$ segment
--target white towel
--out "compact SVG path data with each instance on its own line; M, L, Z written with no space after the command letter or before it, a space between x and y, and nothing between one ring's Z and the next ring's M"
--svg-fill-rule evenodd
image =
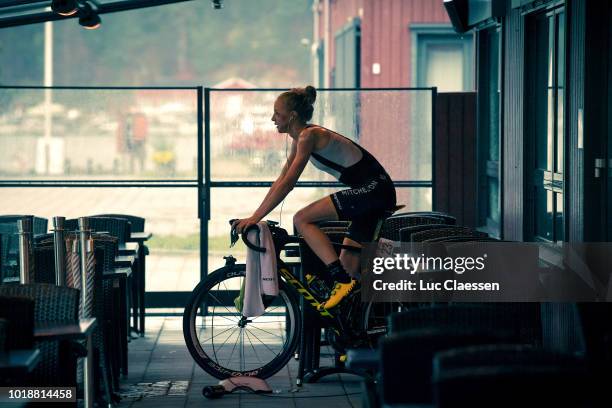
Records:
M247 248L246 271L244 299L242 311L242 315L246 317L254 317L262 315L265 310L261 295L277 296L279 292L278 286L277 265L274 245L270 231L266 222L258 222L259 232L254 229L248 233L247 238L252 243L257 246L266 248L266 253L261 253Z

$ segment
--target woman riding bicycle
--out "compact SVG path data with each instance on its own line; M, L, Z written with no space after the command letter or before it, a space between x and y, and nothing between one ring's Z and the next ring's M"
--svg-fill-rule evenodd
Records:
M304 88L295 88L279 95L274 104L274 113L271 119L275 124L279 133L287 133L292 139L291 152L280 174L255 212L248 218L235 221L233 227L240 233L263 218L282 202L295 185L308 162L312 162L314 166L336 178L349 187L314 202L298 211L293 218L294 225L311 249L327 266L328 276L323 277L333 289L324 306L327 310L335 306L352 291L356 284L359 264L359 252L342 249L339 258L329 239L317 226L316 222L336 220L351 220L348 235L344 240L343 245L361 247L361 242L372 241L378 221L383 213L393 209L396 203L395 189L392 180L378 161L362 147L336 132L308 122L312 117L316 93L315 87L308 86Z

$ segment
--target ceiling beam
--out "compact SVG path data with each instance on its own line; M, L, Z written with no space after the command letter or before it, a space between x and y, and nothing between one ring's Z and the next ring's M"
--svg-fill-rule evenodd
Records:
M51 0L9 0L7 1L0 1L0 28L10 27L42 23L48 21L55 21L69 19L78 18L78 13L71 16L62 16L52 12L50 8ZM104 14L159 6L169 4L194 0L119 0L110 2L94 2L98 8L97 14Z

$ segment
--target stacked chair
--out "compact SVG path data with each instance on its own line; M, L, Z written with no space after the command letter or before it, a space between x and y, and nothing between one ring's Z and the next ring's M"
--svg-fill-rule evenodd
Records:
M130 226L130 235L126 239L126 246L131 244L131 247L126 248L125 254L130 255L135 255L135 261L133 279L134 283L132 287L133 288L132 297L134 307L133 310L133 321L132 325L141 336L144 336L145 328L145 315L146 257L149 253L148 247L144 244L144 240L137 240L130 237L134 233L145 233L145 218L126 214L99 214L92 217L118 218L127 220Z
M388 335L381 339L376 351L352 350L348 352L348 366L356 370L368 370L373 376L364 378L364 407L395 406L436 407L440 408L542 406L583 407L599 406L595 402L603 399L610 379L609 366L612 362L612 323L602 324L611 321L612 307L604 304L496 303L429 303L411 307L388 316ZM432 243L441 242L468 245L500 241L474 229L460 226L436 213L408 213L390 217L381 231L381 237L404 242Z
M437 352L458 347L475 345L516 343L537 345L541 337L539 330L539 304L501 304L497 303L473 304L436 304L428 308L415 308L391 315L389 319L389 335L380 342L380 372L381 376L380 393L385 404L411 403L416 404L431 404L433 400L431 381L432 369L432 359ZM396 375L402 371L402 376Z
M32 344L33 328L36 323L47 322L77 322L79 309L79 291L73 288L56 286L51 284L42 284L32 283L19 285L12 284L0 285L0 298L4 298L5 307L8 307L8 315L3 313L5 318L9 318L13 324L8 327L12 338L12 327L21 326L22 330L17 330L18 336L11 341L22 341L27 338L26 343L9 345L13 348L31 348ZM41 361L34 370L28 382L32 385L41 386L76 386L76 359L83 356L80 344L70 341L51 340L38 342L34 345L41 351ZM16 299L28 300L32 304L33 314L28 316L30 307L25 305ZM27 331L23 326L30 326ZM18 317L24 320L17 321Z
M47 219L39 217L24 215L0 215L0 283L5 282L19 282L19 238L17 224L18 221L25 217L31 217L32 223L32 231L35 236L47 233L48 223Z
M395 241L400 241L402 232L404 229L422 226L427 226L431 225L436 226L452 226L456 224L456 220L454 217L437 212L412 212L410 213L405 213L395 214L388 218L383 224L380 232L379 233L379 238Z
M3 282L0 286L0 353L12 353L16 346L32 351L27 370L0 372L1 385L77 385L77 379L82 378L86 367L77 363L78 358L88 356L88 362L93 358L93 383L83 383L82 391L84 396L94 392L98 404L111 406L116 400L120 374L127 374L127 343L130 336L130 305L136 314L138 308L135 299L141 300L144 307L144 288L133 289L133 271L138 265L138 254L144 254L137 244L125 245L130 239L131 218L139 229L144 230L144 220L137 217L96 217L89 219L67 220L56 216L53 233L47 233L47 221L30 216L0 217L0 242L2 249L2 272ZM88 355L88 344L80 340L57 340L47 333L37 336L34 328L58 324L78 324L80 319L87 319L90 324L93 356ZM138 327L144 331L144 323ZM137 273L144 274L144 268Z
M34 345L34 298L23 296L0 296L0 355L6 355L13 350L28 349L33 349ZM0 374L0 382L1 386L15 386L31 384L33 382L31 373L27 372L12 372Z
M134 301L134 287L135 253L129 253L123 257L120 253L119 246L126 243L131 233L131 224L126 218L104 217L95 217L88 217L89 227L92 233L96 257L96 264L101 268L101 288L105 301L103 305L104 315L109 317L104 320L104 329L107 333L106 342L109 351L106 355L107 374L111 379L111 388L117 389L119 385L119 374L128 375L128 342L131 338L130 333L130 309L136 309ZM72 219L65 222L65 230L75 230L78 226L78 219Z
M119 266L124 267L116 273L125 272L125 283L129 300L129 305L133 319L127 330L131 329L144 336L144 307L145 285L145 260L148 250L144 244L140 244L131 240L131 233L144 232L145 221L142 217L120 214L102 214L89 217L91 229L95 232L106 233L117 238L118 252L116 259L120 256ZM76 226L76 220L67 220L65 225L69 228Z

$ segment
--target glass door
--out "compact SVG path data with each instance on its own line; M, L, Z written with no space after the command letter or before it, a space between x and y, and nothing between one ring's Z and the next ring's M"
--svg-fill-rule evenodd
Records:
M563 7L537 16L532 21L533 42L529 47L528 59L527 63L529 80L527 111L528 140L526 156L530 159L526 162L531 168L530 193L527 211L528 217L532 222L527 229L527 238L539 241L559 242L564 240L564 123L565 43L565 16Z

